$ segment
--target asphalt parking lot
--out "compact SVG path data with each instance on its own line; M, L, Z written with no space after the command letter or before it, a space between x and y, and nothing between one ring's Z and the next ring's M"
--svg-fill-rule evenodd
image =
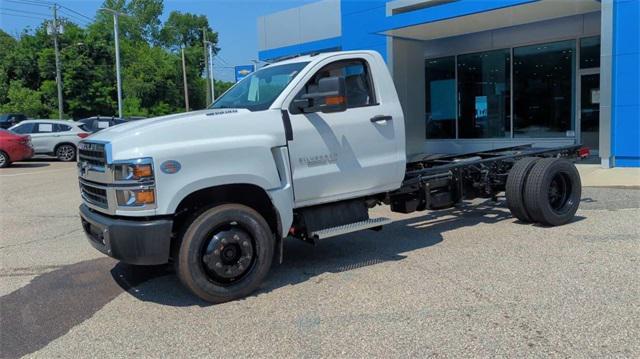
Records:
M284 265L275 265L267 281L256 294L246 299L214 306L197 300L181 287L175 275L167 267L131 267L102 256L85 241L77 213L79 198L74 163L35 160L0 170L0 324L1 357L185 357L391 357L484 357L503 356L640 357L640 208L640 189L584 188L581 206L574 223L550 229L513 220L500 197L497 207L490 201L477 201L458 208L403 217L380 210L381 214L401 219L380 232L366 231L325 240L315 247L294 241L286 242Z

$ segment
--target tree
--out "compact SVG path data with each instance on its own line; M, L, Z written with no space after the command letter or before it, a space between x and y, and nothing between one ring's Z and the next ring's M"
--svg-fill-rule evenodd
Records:
M121 67L123 84L125 116L156 116L184 110L184 99L182 91L182 73L180 47L185 47L190 105L194 110L206 106L202 36L202 28L206 29L208 40L217 44L217 33L212 30L205 16L172 11L164 26L160 19L163 9L163 0L105 0L102 6L126 13L120 20ZM59 35L59 42L65 115L75 119L96 115L111 116L116 114L117 103L113 30L113 19L111 14L98 11L94 21L85 28L81 28L68 19L61 18L65 31ZM0 29L0 111L23 112L35 117L57 117L57 86L55 80L55 58L52 37L46 33L46 21L34 29L26 29L16 39ZM216 81L216 93L220 94L231 84Z
M0 106L0 112L14 112L23 113L31 117L44 117L49 114L46 108L42 103L40 92L28 88L24 86L23 82L19 80L15 80L10 83L7 96L9 101L7 104Z

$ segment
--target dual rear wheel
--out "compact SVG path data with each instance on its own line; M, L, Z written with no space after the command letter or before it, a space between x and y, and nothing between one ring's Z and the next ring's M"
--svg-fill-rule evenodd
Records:
M509 173L506 185L506 192L507 204L513 216L525 223L534 222L550 226L557 226L567 223L572 220L578 208L581 197L581 183L578 171L573 163L565 159L527 157L516 162Z

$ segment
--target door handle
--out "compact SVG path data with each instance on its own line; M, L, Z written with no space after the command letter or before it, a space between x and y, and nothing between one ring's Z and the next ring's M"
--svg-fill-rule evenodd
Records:
M390 121L393 119L392 116L386 115L378 115L373 117L369 120L373 123L377 123L381 122Z

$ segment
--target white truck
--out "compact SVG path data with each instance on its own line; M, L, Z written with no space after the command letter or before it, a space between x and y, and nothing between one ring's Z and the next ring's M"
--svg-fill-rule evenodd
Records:
M284 239L293 237L312 243L320 239L364 229L379 229L391 220L369 217L369 208L388 204L391 211L405 213L451 207L466 199L495 196L505 190L509 209L518 220L558 226L572 220L582 196L580 179L572 160L589 154L579 146L542 149L524 146L459 155L429 156L407 161L403 112L391 77L381 56L372 50L305 55L268 65L239 82L213 103L208 109L133 122L103 130L80 143L78 158L80 190L83 202L80 208L81 221L90 243L100 251L123 262L138 265L174 263L181 282L197 296L214 304L242 297L254 291L266 277L274 257L282 263Z

